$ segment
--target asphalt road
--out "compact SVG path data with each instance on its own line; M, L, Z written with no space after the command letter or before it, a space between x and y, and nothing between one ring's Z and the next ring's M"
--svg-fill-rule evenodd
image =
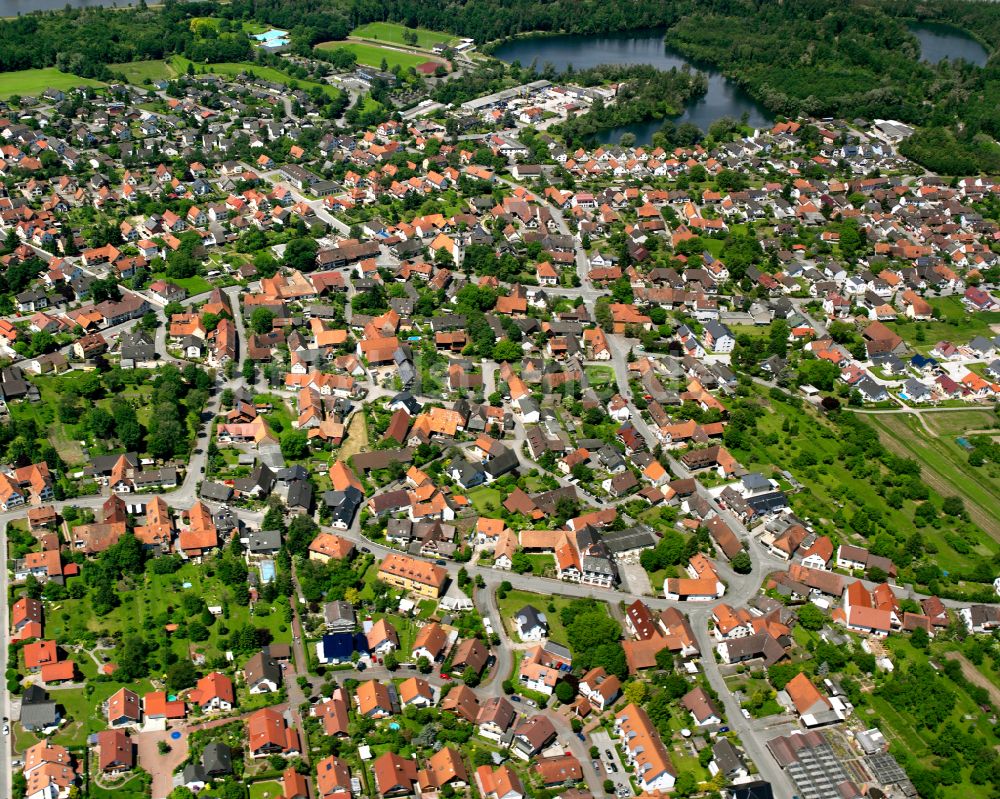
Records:
M644 600L654 611L675 606L686 611L702 652L701 664L708 680L723 701L729 726L740 735L744 748L756 764L762 776L773 784L776 796L791 796L794 788L769 753L750 721L743 717L736 700L728 690L713 654L714 642L707 627L713 603L696 604L638 595L628 591L603 589L526 574L520 575L464 563L469 575L482 577L486 587L475 592L475 605L501 639L500 647L494 647L496 660L490 673L476 691L483 698L502 694L502 684L513 668L513 643L507 636L495 594L501 581L509 581L514 588L547 595L578 597L598 597L612 603ZM722 562L718 571L727 585L725 602L737 607L745 604L756 594L767 571L787 567L787 563L774 557L754 539L742 524L702 489L703 495L746 544L754 568L750 575L737 575ZM609 336L612 354L611 362L620 394L630 403L633 424L652 449L655 444L653 433L631 401L626 357L631 342L619 336ZM545 711L557 726L562 741L582 763L589 787L596 797L602 794L603 777L592 766L587 745L573 734L565 717L554 712ZM193 455L181 486L164 496L173 507L189 507L196 499L196 489L207 461L207 445L199 435L197 447L202 453ZM596 298L602 295L585 279L590 265L581 247L577 247L577 269L583 285L575 289L558 289L561 296L582 297L592 314ZM357 520L349 531L335 531L381 558L395 550L362 537ZM239 337L239 362L246 358L246 342L240 305L240 286L224 289L232 301ZM0 752L0 797L10 795L10 738L6 738ZM306 199L285 182L296 199L306 201L323 221L345 234L348 227L327 212L320 201ZM222 388L242 385L242 377L221 383L209 401L203 431L208 431L212 416L218 412ZM99 508L106 497L93 496L53 503L57 510L67 506ZM1 514L0 556L6 562L6 524L24 515L22 509ZM8 616L9 575L5 568L0 577L0 604L6 620ZM487 361L484 365L486 394L494 391L496 364ZM0 643L0 663L6 671L8 626L5 622ZM561 233L570 233L562 213L542 200L552 213ZM385 669L373 668L353 675L362 678L388 678ZM525 434L523 426L517 422L512 445L520 450ZM671 468L678 477L688 477L687 471L676 459L670 459ZM10 717L10 697L5 691L3 701L4 715ZM453 579L462 564L449 562L446 566ZM518 711L528 716L540 712L522 703ZM384 396L394 393L374 387L368 397ZM259 520L260 514L239 512L244 520ZM113 328L111 333L134 326L133 322ZM441 677L429 674L428 681L440 685ZM162 327L157 333L158 342L165 341ZM301 634L295 650L301 658ZM912 596L904 589L896 590L902 596ZM352 676L353 672L342 672L340 676ZM560 485L569 484L559 476ZM281 177L272 172L272 181Z

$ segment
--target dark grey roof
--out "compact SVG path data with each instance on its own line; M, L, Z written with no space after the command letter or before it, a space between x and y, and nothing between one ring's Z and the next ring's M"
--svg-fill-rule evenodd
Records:
M308 478L308 472L304 467L298 464L278 470L275 476L279 482L290 483L296 480L304 480Z
M402 391L390 399L389 406L399 403L403 405L412 417L421 411L422 403L414 397L410 391Z
M313 501L313 489L311 483L307 480L302 479L294 481L289 485L286 504L291 508L297 508L310 509Z
M39 685L32 684L26 688L22 695L22 707L28 705L35 704L47 701L48 695L46 691Z
M211 501L226 502L232 497L233 489L225 484L207 481L202 484L200 491L200 496Z
M608 550L615 554L636 549L655 547L657 539L652 530L643 524L633 527L618 531L610 531L604 534L602 539Z
M135 330L122 333L120 340L120 354L122 359L145 361L154 359L155 353L155 343L143 330Z
M332 511L334 519L350 527L358 508L362 504L363 496L359 490L352 486L348 486L344 491L329 491L324 494L324 502Z
M452 473L457 475L454 479L464 487L468 488L483 482L483 478L484 466L473 464L463 459L452 464Z
M537 627L547 630L548 626L545 614L539 611L533 605L526 605L514 615L521 629L530 630Z
M762 781L752 782L732 787L731 792L732 799L774 799L774 795L770 783Z
M327 603L324 607L324 617L327 623L335 625L342 623L347 625L353 628L356 622L356 616L354 608L350 603L342 600L336 600Z
M202 766L206 774L212 777L226 775L233 773L232 762L232 751L226 744L218 742L211 742L205 746L202 756Z
M258 463L250 475L246 478L235 481L236 489L242 492L250 492L256 489L260 489L261 493L265 495L269 494L273 488L275 483L275 476L273 471L264 463Z
M206 783L209 779L202 764L195 763L185 766L182 773L182 782L186 785L196 783Z
M726 738L719 738L713 747L713 755L717 765L722 773L727 776L745 767L738 751L732 743Z
M139 460L137 454L133 452L127 453L119 453L107 455L96 456L91 459L91 466L94 474L109 474L120 457L124 456L129 466L134 469L138 469L139 465Z
M265 530L251 533L248 540L247 549L250 553L265 552L280 550L282 537L280 531L276 530Z
M485 463L483 468L490 476L495 478L517 469L520 465L516 452L512 449L504 448L501 452Z
M29 704L22 704L20 718L21 725L28 730L39 730L55 725L59 717L55 701L46 699L42 701Z

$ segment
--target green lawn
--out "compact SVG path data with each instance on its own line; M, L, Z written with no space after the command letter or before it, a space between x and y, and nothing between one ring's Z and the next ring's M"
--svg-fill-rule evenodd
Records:
M120 592L121 605L102 618L92 614L88 599L66 599L46 607L46 635L67 646L78 643L90 634L110 634L133 629L161 630L164 624L186 622L180 603L180 596L187 591L196 592L205 599L207 605L221 605L224 609L223 616L209 626L209 639L193 644L209 658L223 655L226 649L222 629L233 630L249 622L255 626L269 629L275 641L288 643L291 639L290 628L278 603L273 606L258 602L252 615L248 607L241 606L232 601L231 590L222 584L217 577L207 577L205 567L187 563L173 575L144 574L137 589ZM187 653L190 640L176 635L170 639L172 648L179 656ZM82 655L74 655L73 659L87 671L87 667Z
M552 572L555 568L555 561L554 556L550 553L538 553L525 555L532 565L532 573L541 576L545 576L547 572Z
M614 370L609 366L597 365L585 366L585 373L589 384L593 387L599 387L615 382Z
M416 47L430 50L437 43L451 44L457 41L457 37L444 33L421 28L408 28L397 23L381 22L374 22L358 27L349 34L353 37L375 40L395 44L413 46L403 37L408 31L417 35Z
M329 50L345 49L355 53L358 64L379 68L384 58L389 70L397 65L404 70L421 64L433 59L425 56L365 43L332 41L317 45L318 49Z
M0 99L5 99L15 95L33 95L40 94L50 88L64 91L83 86L99 87L106 85L102 82L62 72L54 68L46 68L0 73Z
M265 419L280 436L279 428L282 433L291 429L291 424L292 416L284 399L280 396L268 394L254 395L254 402L261 404L271 404L272 410L264 414Z
M165 272L153 274L153 278L168 279L173 283L183 288L187 291L189 296L193 296L209 292L213 289L213 285L200 275L196 275L186 278L168 278Z
M177 74L166 60L153 60L151 61L136 61L107 65L113 73L123 73L129 82L141 86L145 81L168 80L175 78Z
M568 640L566 631L559 617L559 611L571 602L572 598L556 595L552 596L542 595L525 591L513 590L508 593L506 597L498 600L499 611L504 624L514 640L519 640L513 620L513 615L526 605L532 605L539 611L545 614L549 625L549 637L552 641L566 645ZM599 603L602 609L607 610L606 603ZM549 610L550 603L554 606L554 610Z
M147 791L141 789L141 782L138 775L112 789L105 789L93 782L90 783L87 795L89 799L146 799L149 795Z
M373 613L372 618L373 622L385 617L396 630L399 638L399 649L398 653L402 661L410 656L415 638L418 632L418 628L412 619L391 614L379 613Z
M24 401L10 404L11 417L16 421L34 420L40 433L47 431L48 439L68 466L79 466L86 461L79 441L88 441L91 445L91 455L108 454L107 442L91 440L81 424L68 424L60 421L58 412L62 397L86 372L76 371L71 373L54 376L31 376L31 382L39 388L42 401L35 403ZM134 401L137 408L137 416L141 422L147 421L149 412L147 401L152 392L152 386L148 384L137 386L126 386L118 396ZM107 396L92 403L110 411L112 398ZM89 480L84 485L94 485Z
M902 321L887 324L912 347L924 353L929 352L939 340L950 341L957 344L965 344L978 335L990 337L994 335L990 326L1000 323L1000 312L983 312L971 313L967 310L958 296L927 299L929 303L939 314L939 318L926 322ZM922 330L923 341L917 341L917 330Z
M250 799L275 799L284 795L281 783L275 780L268 780L266 781L254 782L249 784L249 795Z
M329 84L306 80L300 80L273 68L250 63L223 62L204 65L195 65L195 70L233 77L245 72L250 73L265 80L285 85L291 88L301 88L308 91L318 87L325 93L335 98L340 95L339 90ZM185 73L190 61L182 56L173 56L170 61L171 66L180 73Z
M479 486L470 490L467 494L479 515L495 515L500 509L505 497L499 490L485 486Z

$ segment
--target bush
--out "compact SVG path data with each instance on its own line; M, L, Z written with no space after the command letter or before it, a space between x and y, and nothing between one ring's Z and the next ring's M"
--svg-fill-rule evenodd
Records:
M732 567L735 572L739 574L749 574L752 570L752 562L749 554L745 551L741 551L734 556L731 562Z

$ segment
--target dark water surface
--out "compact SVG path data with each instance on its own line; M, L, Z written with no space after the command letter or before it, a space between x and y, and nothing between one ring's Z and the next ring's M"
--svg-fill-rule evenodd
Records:
M989 53L981 44L965 32L952 26L935 23L914 23L907 26L920 42L922 59L935 64L945 59L956 60L961 59L982 67L987 62Z
M687 65L708 75L708 91L704 96L689 103L682 114L674 119L677 123L690 122L704 129L723 115L739 119L746 113L751 127L766 126L772 121L770 115L741 88L718 72L703 65L694 65L664 43L662 28L616 34L605 34L596 36L560 35L516 39L498 47L492 55L506 62L519 61L523 67L535 63L540 70L549 62L560 72L571 65L578 70L604 64L649 64L663 71ZM638 143L650 143L653 134L664 124L662 119L602 131L598 136L601 142L617 143L624 132L634 133Z

